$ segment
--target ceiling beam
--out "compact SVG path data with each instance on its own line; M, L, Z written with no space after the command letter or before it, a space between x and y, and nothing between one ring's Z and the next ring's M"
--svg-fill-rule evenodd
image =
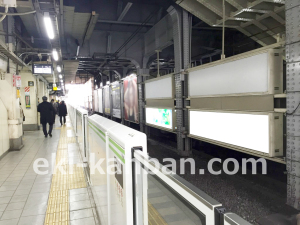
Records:
M90 37L93 31L98 18L98 14L97 16L95 11L92 11L90 19L88 24L87 25L86 30L83 37L82 46L84 45L85 41L88 38L86 37Z
M144 23L132 22L118 21L104 20L99 20L96 22L101 23L114 24L123 25L127 25L142 26L140 25L146 26L148 26L151 27L155 25L151 23L142 24Z
M226 0L227 2L239 10L243 9L247 7L247 0Z
M118 21L122 21L123 19L126 15L130 8L131 8L132 4L131 2L128 2L120 15L118 19Z

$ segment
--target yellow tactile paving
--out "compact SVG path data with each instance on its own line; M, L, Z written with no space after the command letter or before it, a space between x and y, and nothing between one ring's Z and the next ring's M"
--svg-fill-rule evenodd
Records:
M69 189L85 188L86 186L85 177L83 168L79 167L73 164L69 165L68 154L68 144L72 143L76 143L76 137L67 137L67 130L73 129L70 127L64 126L60 127L61 131L60 138L56 155L56 165L60 165L60 169L57 168L54 172L52 179L51 187L48 202L47 211L45 219L45 225L69 225Z
M76 143L76 137L68 137L68 143Z
M149 201L148 204L148 224L151 225L167 225L167 223L165 221L157 211L152 205Z

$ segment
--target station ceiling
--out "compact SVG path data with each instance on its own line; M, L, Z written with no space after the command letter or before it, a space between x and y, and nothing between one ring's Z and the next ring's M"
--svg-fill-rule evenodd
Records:
M114 72L121 74L132 72L140 65L139 59L143 57L145 45L145 35L151 34L151 29L163 18L168 15L167 9L171 6L184 8L193 15L192 50L192 63L196 65L219 58L221 53L222 0L104 0L23 0L17 2L17 12L26 12L32 10L37 10L35 14L20 16L26 30L26 35L23 36L24 40L31 43L32 49L42 52L50 52L54 48L60 48L65 68L64 72L66 83L74 81L76 76L97 76ZM258 0L226 0L226 54L231 55L262 46L274 43L285 33L284 1ZM167 46L162 52L160 61L161 69L168 73L174 68L174 51L172 46ZM52 15L52 19L56 26L55 32L60 38L49 42L43 20L43 13L48 11ZM148 67L155 72L158 63L154 53L149 59ZM27 47L22 52L29 51ZM127 43L134 33L133 38Z

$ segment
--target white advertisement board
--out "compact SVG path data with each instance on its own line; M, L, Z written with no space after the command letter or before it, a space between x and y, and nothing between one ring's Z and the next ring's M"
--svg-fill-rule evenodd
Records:
M189 96L192 97L215 96L220 95L253 94L281 93L282 91L282 54L275 52L275 50L271 50L266 52L230 61L229 58L223 64L222 62L204 66L196 67L189 70Z
M103 89L101 88L99 89L98 90L98 102L99 100L98 107L98 112L103 113Z
M190 111L190 135L196 136L241 147L257 151L264 153L269 153L270 147L270 126L269 115L236 113L219 112L197 111Z
M162 77L158 79L153 79L153 82L152 80L146 81L145 86L145 98L147 99L151 99L170 98L174 98L173 93L173 81L172 83L173 76L168 76L164 77L166 78Z
M173 129L173 120L172 109L166 109L150 108L146 108L146 123L149 124L160 127L168 129Z
M94 90L94 94L93 92L94 96L94 111L98 112L99 110L99 105L98 94L98 90Z
M120 84L119 82L115 82L111 84L111 87L112 103L113 117L120 118L121 118L121 95Z

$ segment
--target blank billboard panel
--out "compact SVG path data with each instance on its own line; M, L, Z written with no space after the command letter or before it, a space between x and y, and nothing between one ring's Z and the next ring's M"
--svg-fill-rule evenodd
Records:
M283 63L282 58L282 54L273 50L269 50L269 51L255 55L250 55L250 56L233 60L228 59L217 63L209 64L202 66L193 68L189 70L189 97L197 97L221 95L252 94L267 94L282 93L282 67Z
M170 98L174 98L173 93L173 80L172 82L173 76L167 76L165 77L166 78L162 77L158 79L153 79L153 82L152 80L146 81L145 86L145 98L147 99L151 99Z
M99 110L99 105L98 94L98 90L94 90L94 111L98 112Z
M219 142L229 145L227 147L235 146L243 150L243 149L255 151L267 154L270 156L278 156L282 155L283 148L282 143L282 115L273 113L257 114L234 112L222 112L200 111L190 111L190 135L201 139Z
M110 95L110 88L109 86L105 86L103 89L104 99L104 112L106 115L110 115L111 113Z
M98 110L99 108L98 112L103 113L103 89L101 88L99 89L98 90L98 103L99 101L98 106Z

